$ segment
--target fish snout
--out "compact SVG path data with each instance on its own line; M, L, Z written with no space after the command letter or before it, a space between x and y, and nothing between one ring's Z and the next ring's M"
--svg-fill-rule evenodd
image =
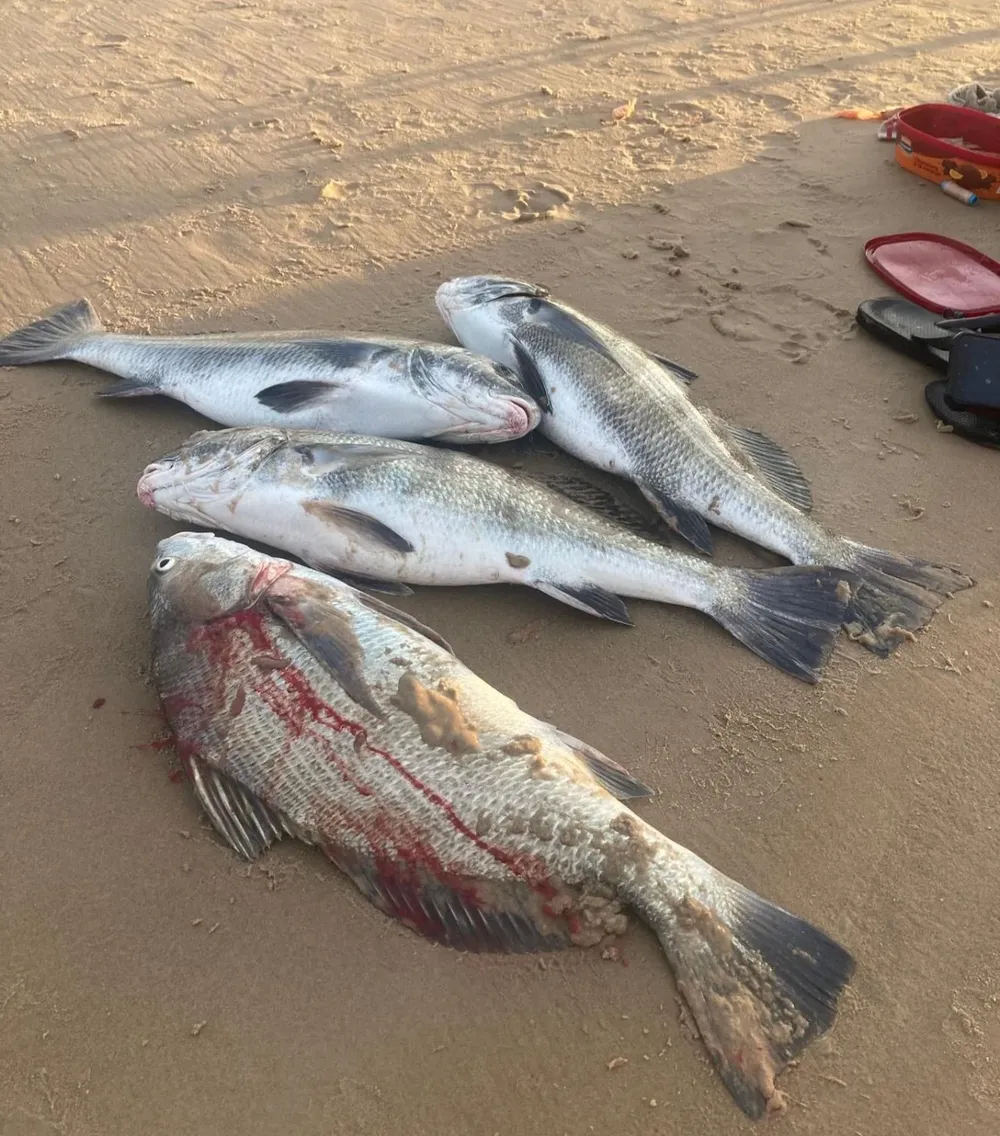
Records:
M158 459L146 466L138 482L136 492L138 498L143 505L150 508L155 508L155 498L156 490L162 487L163 482L162 475L172 470L175 466L178 459L175 454L170 456Z
M534 430L540 423L542 414L541 410L535 402L526 398L522 399L510 399L507 415L507 426L512 438L519 438Z

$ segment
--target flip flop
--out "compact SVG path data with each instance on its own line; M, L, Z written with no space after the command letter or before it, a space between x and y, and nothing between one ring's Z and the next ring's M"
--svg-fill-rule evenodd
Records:
M925 398L929 406L937 418L951 428L956 434L983 445L1000 448L1000 414L979 413L974 409L961 409L953 406L949 400L948 385L945 380L935 380L925 386Z
M862 302L857 309L856 320L859 326L874 337L903 354L933 367L943 373L947 373L949 366L949 352L959 334L964 331L977 331L1000 330L1000 315L991 314L955 319L943 319L919 305L897 297L883 297Z

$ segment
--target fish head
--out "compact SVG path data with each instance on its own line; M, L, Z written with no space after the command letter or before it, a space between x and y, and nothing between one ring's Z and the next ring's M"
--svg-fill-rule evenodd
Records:
M149 606L154 629L167 621L182 624L199 624L252 608L275 582L294 567L290 561L268 556L237 542L221 538L210 532L180 532L160 541L148 575Z
M412 352L410 370L411 378L422 395L446 413L450 421L435 436L436 440L460 443L491 443L520 438L538 426L542 409L524 388L517 373L505 364L460 348L430 350L419 348Z
M516 367L516 361L508 332L520 322L520 313L525 303L548 296L548 289L536 284L497 276L467 276L453 278L441 284L436 292L435 301L441 316L456 337L468 350L478 352L511 367Z
M236 428L198 432L188 437L176 452L158 459L146 467L137 484L137 495L143 504L177 520L210 526L216 523L207 505L230 497L235 500L246 487L248 480L277 451L284 447L288 437L286 431L270 428Z

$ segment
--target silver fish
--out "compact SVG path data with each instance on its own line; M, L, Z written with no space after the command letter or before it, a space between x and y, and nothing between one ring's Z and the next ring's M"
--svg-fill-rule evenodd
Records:
M225 530L288 551L318 569L369 581L452 586L503 582L530 586L585 612L628 625L630 618L621 595L687 606L705 612L758 655L800 679L816 681L836 639L850 591L842 573L825 569L776 569L760 571L726 568L641 537L545 485L469 455L397 441L312 431L237 429L196 433L175 453L148 465L136 488L141 501L176 520Z
M529 392L544 409L540 431L578 458L633 481L671 527L705 554L713 548L708 522L760 544L799 565L814 564L850 570L858 579L848 630L871 650L885 655L926 623L945 596L974 583L957 569L867 546L832 533L808 516L812 503L809 485L795 461L773 441L757 431L734 425L690 401L688 386L692 373L646 351L605 326L552 299L546 289L530 283L489 276L455 278L441 285L435 298L441 315L462 344L519 370Z
M256 332L166 336L125 335L105 331L92 306L83 298L0 340L0 367L63 359L89 364L123 377L99 393L105 397L170 396L225 426L273 425L337 429L381 436L467 443L499 442L521 437L536 427L541 412L508 367L453 346L405 340L358 337L342 338L320 331Z
M656 933L714 1064L738 1104L752 1118L783 1106L775 1076L834 1021L839 997L855 966L850 954L820 930L758 896L657 831L621 802L650 792L604 754L528 713L463 666L444 643L400 613L330 578L205 533L181 533L160 542L148 577L155 683L197 798L221 837L250 861L288 834L320 848L380 910L435 941L464 950L527 952L593 945L625 930L629 909Z

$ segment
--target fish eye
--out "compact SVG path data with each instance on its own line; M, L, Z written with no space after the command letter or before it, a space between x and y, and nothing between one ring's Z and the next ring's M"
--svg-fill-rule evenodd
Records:
M512 368L500 363L495 363L495 370L498 375L506 379L517 379L516 373Z
M155 563L155 570L160 573L166 573L172 568L175 562L175 559L171 557L162 557Z

